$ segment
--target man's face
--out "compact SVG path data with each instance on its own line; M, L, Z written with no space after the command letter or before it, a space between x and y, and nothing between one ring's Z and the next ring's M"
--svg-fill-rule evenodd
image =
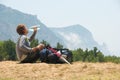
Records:
M26 27L25 29L24 32L25 30L25 35L29 34L28 33L28 29Z

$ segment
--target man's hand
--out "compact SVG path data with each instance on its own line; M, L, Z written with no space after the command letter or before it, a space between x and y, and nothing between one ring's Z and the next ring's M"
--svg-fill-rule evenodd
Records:
M39 48L35 47L31 49L33 50L31 51L35 52L40 49L37 49Z
M39 50L41 50L45 47L44 44L40 44L36 47L32 48L32 51L35 52Z
M40 44L36 47L40 50L41 50L46 46L44 44Z
M34 26L33 28L35 33L36 31L37 33L37 26Z

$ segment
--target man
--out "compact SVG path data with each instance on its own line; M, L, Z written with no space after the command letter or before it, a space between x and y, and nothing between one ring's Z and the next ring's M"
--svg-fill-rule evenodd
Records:
M17 27L16 32L17 30L17 32L20 36L17 42L16 47L16 52L18 60L22 63L32 63L36 62L39 58L40 56L39 52L44 48L44 45L43 44L39 44L38 46L32 48L30 47L30 43L34 38L37 32L37 27L34 28L34 31L31 37L29 38L27 37L28 31L27 27L23 24L19 24Z

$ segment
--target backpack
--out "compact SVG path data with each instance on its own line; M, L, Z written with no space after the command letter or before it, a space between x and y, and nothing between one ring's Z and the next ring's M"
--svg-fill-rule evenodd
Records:
M49 49L47 46L46 48L40 51L40 58L41 62L52 63L67 63L59 57L61 57L61 56L65 58L69 63L72 63L73 59L73 57L72 52L67 49L61 49L53 48L49 47Z

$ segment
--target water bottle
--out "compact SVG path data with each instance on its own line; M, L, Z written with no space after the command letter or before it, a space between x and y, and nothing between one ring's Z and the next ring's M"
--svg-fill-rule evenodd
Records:
M40 25L33 25L35 26L31 26L28 30L30 31L34 31L34 28L37 28L38 31L40 29Z

